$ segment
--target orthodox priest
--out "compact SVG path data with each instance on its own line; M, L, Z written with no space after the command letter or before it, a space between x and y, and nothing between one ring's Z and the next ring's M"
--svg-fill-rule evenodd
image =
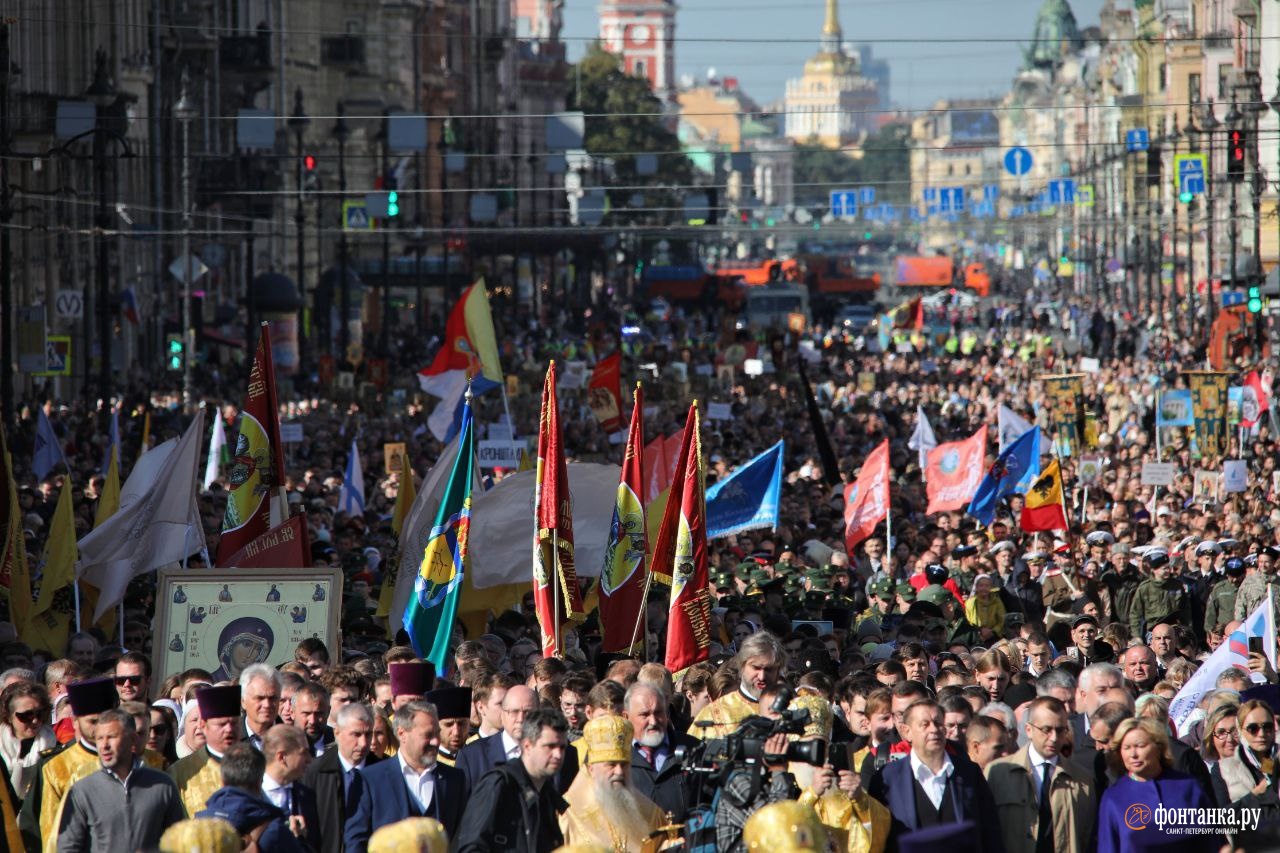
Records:
M559 817L566 846L584 844L602 847L617 853L639 853L646 838L668 822L659 807L632 787L630 772L634 728L624 717L604 714L586 723L583 734L588 748L586 772L578 775L565 797L570 807Z

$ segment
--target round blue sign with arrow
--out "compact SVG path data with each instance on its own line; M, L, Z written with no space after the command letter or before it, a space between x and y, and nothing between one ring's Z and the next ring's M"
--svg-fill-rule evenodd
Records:
M1004 156L1004 164L1006 171L1015 176L1022 176L1031 170L1034 161L1032 154L1027 148L1018 146L1009 149Z

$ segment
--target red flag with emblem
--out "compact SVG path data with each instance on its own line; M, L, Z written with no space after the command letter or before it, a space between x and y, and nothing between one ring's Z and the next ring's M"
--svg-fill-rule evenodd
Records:
M596 364L588 384L587 393L588 404L596 418L607 433L615 433L622 429L623 420L621 390L621 355L616 353L601 360Z
M857 545L871 535L878 523L887 517L889 509L889 443L887 439L867 456L855 482L846 486L844 491L845 503L844 515L846 548L848 553L853 553Z
M628 654L643 647L642 622L647 584L647 534L643 498L643 392L637 385L609 538L606 548L599 589L599 610L603 638L602 651Z
M983 476L988 427L984 426L970 438L961 441L942 444L929 450L927 456L926 481L928 500L926 514L962 509L969 504Z

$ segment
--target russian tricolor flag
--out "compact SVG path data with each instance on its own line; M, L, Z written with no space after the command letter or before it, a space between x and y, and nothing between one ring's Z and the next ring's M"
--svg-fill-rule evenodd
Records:
M418 373L420 384L424 391L441 399L428 419L428 425L435 438L446 443L457 433L461 423L467 380L471 379L472 392L475 396L502 385L503 380L487 292L483 278L467 289L453 309L446 324L445 339L432 364Z

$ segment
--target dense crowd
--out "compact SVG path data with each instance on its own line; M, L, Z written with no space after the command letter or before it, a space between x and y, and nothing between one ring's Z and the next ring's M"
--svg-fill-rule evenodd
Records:
M594 616L569 630L564 658L543 658L532 605L492 615L483 634L460 637L444 673L417 658L402 632L375 615L396 547L391 521L400 475L383 470L383 444L403 440L419 477L442 452L425 423L434 403L411 386L430 349L406 335L391 368L397 381L373 398L342 396L304 374L283 387L282 418L302 424L305 441L287 448L288 506L307 520L313 565L343 570L341 648L306 639L282 666L249 665L231 682L199 669L152 681L154 579L131 583L119 621L87 625L58 648L35 648L0 623L0 746L9 796L0 796L9 850L553 850L562 846L638 852L650 836L723 850L917 850L940 843L977 851L1172 850L1277 849L1277 731L1280 695L1273 661L1241 625L1268 596L1280 555L1276 433L1269 420L1232 435L1226 457L1248 461L1248 488L1207 503L1195 495L1193 471L1221 463L1194 458L1187 429L1167 429L1158 444L1179 472L1170 486L1142 486L1141 463L1156 459L1155 410L1160 390L1186 385L1179 371L1204 365L1187 338L1066 298L1046 308L1027 297L929 313L925 329L854 335L819 325L803 336L745 332L715 311L534 316L498 309L496 318L510 394L478 399L482 424L509 410L520 436L536 434L541 374L549 358L587 362L621 350L625 377L645 380L651 435L677 432L690 398L731 403L732 418L703 424L708 484L780 439L788 440L779 527L711 540L712 638L707 660L677 674L663 668L667 591L655 586L646 611L646 652L635 659L602 653ZM996 425L1001 404L1046 426L1043 374L1073 370L1082 354L1099 360L1085 379L1085 407L1096 416L1101 475L1084 489L1077 454L1061 458L1072 530L1027 535L1018 525L1022 496L1010 496L987 528L960 511L928 515L919 455L907 446L921 407L944 443ZM30 565L38 568L61 487L72 489L78 537L92 529L108 439L106 406L32 398L12 445ZM178 435L189 420L157 377L136 375L118 404L125 472L142 445ZM885 438L891 447L891 528L846 548L842 487ZM560 399L566 450L575 461L620 462L621 450L599 427L581 390L566 389ZM1188 715L1171 715L1171 703L1215 648L1240 641L1247 664L1221 671ZM201 371L202 395L234 435L244 377L232 366ZM38 481L29 474L38 405L47 411L71 467ZM366 507L358 516L337 510L352 438L362 454ZM796 368L804 361L839 467L825 471ZM215 554L226 501L225 477L199 497L208 554ZM748 376L746 360L761 359L763 373Z

